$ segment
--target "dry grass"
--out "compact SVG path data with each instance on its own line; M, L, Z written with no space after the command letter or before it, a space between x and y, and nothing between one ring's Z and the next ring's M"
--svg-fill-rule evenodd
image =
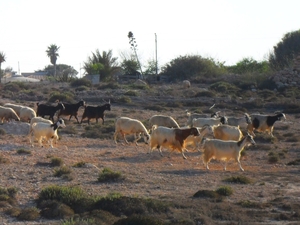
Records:
M232 161L227 167L227 171L223 171L223 166L220 162L211 161L211 168L208 172L203 165L200 152L190 151L186 153L187 160L182 159L181 154L174 151L169 158L166 149L162 158L156 150L149 156L147 146L141 141L137 148L134 144L126 145L120 138L116 146L112 139L114 128L114 119L119 116L128 116L139 119L146 124L148 119L154 114L159 113L169 115L178 120L180 125L184 125L186 118L186 110L195 111L207 111L214 101L206 96L202 98L198 96L199 88L194 85L188 91L174 86L169 85L145 90L146 94L140 89L134 91L139 96L129 95L130 102L117 102L127 90L95 90L97 94L80 95L91 105L101 104L102 99L111 99L112 105L112 111L106 113L106 120L104 126L101 121L97 126L92 119L90 126L85 123L77 124L74 119L65 118L66 125L72 128L72 132L61 129L57 132L61 138L52 150L49 146L44 148L30 147L28 139L25 134L14 135L3 132L0 139L1 162L1 186L18 188L18 192L15 197L20 207L32 209L37 206L35 202L42 190L52 185L58 185L64 187L79 187L89 196L108 196L118 193L133 202L138 202L141 215L129 216L127 221L142 221L146 218L156 218L158 224L190 224L238 224L241 220L246 224L285 224L300 220L299 162L300 155L299 151L300 145L296 135L299 130L299 114L289 114L286 122L276 122L274 132L275 140L264 134L258 134L256 140L258 147L245 149L246 154L240 159L245 172L239 171L238 165ZM89 211L82 213L82 218L74 218L73 221L88 221L91 217L98 221L97 214L103 216L100 224L109 225L121 219L126 210L115 215L107 208L99 208L97 212ZM116 182L98 182L99 175L106 168L119 172L127 179L121 179ZM4 213L5 209L10 208L9 204L1 204L1 216L0 223L7 224L17 224L18 218ZM54 159L61 159L63 163L62 167L73 175L67 179L55 175L55 171L64 172L61 168L54 167L50 161ZM35 221L27 221L26 224L64 224L58 219L50 219L52 214L48 217L44 216ZM235 114L240 117L240 112L232 110L246 104L240 100L230 103L226 109L226 114ZM73 215L74 209L56 202L52 204L55 209L63 209L66 214ZM219 106L230 100L222 96L218 99L214 96L216 103L215 110L225 109ZM266 108L251 108L246 112L257 112L272 113ZM279 158L277 162L269 162L270 152ZM229 195L221 197L213 197L216 190ZM30 150L30 154L17 154L18 149ZM98 135L92 138L85 137L89 130ZM242 184L238 181L245 177L251 180ZM147 208L141 203L145 200L153 207ZM32 101L18 100L21 104L32 104ZM159 208L161 203L168 203L168 208ZM201 107L186 103L201 102ZM2 99L2 102L14 101L10 99ZM90 96L99 96L97 101ZM83 112L80 108L79 119ZM224 181L228 177L234 180ZM106 206L114 207L105 202ZM193 197L197 192L199 197Z

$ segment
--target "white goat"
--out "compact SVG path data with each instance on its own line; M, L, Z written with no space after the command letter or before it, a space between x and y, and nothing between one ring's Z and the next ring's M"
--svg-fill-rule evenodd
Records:
M30 121L30 125L29 129L28 136L30 139L30 135L32 132L32 124L40 122L49 124L53 124L54 123L50 120L48 120L44 118L37 116L38 117L33 117Z
M53 148L52 141L52 139L56 139L58 138L57 131L58 128L61 127L63 128L66 127L63 119L58 119L58 121L56 123L52 124L50 124L42 122L37 122L32 124L32 128L30 133L29 135L33 134L33 137L38 140L40 147L44 147L42 145L42 140L43 138L47 140L45 141L50 141L50 145L52 149ZM30 137L30 143L34 146L32 139Z
M193 119L192 124L193 127L203 127L205 125L210 125L210 126L223 124L227 124L227 117L222 117L218 118L197 118Z
M225 161L224 170L226 170L227 161L231 160L229 159L233 159L238 163L241 170L244 171L242 167L240 162L241 152L244 148L245 146L254 145L256 144L251 135L247 134L247 135L243 137L240 141L225 141L217 139L203 139L203 143L202 148L204 150L203 157L203 162L206 167L206 169L209 169L208 164L209 163L211 159L223 160Z
M11 108L15 111L18 116L20 116L20 111L23 106L10 103L6 103L5 102L4 107L8 107Z
M227 117L228 125L235 126L239 126L241 128L246 128L247 124L247 120L246 116L242 117Z
M126 135L133 134L135 139L134 142L137 146L138 145L137 142L141 137L141 133L142 134L145 142L147 144L150 138L150 136L147 130L141 121L137 120L138 119L133 119L126 117L120 117L116 119L115 126L114 140L117 145L117 135L120 133L127 144L129 144L125 136Z
M220 116L218 116L218 112L216 113L212 113L210 116L206 114L194 113L191 114L190 112L187 112L188 120L187 118L186 126L187 126L191 127L192 125L193 119L198 118L216 118Z
M24 122L30 122L32 118L36 117L36 113L32 108L25 106L23 106L20 110L20 120Z
M155 147L159 150L161 157L162 153L161 149L162 147L170 149L172 151L177 150L181 152L184 159L186 159L185 155L184 154L185 144L185 140L189 135L199 136L200 134L197 128L170 128L161 126L157 127L155 124L152 129L152 131L150 141L150 146L149 153L151 153Z
M150 127L152 128L153 126L154 125L167 127L172 128L179 128L179 126L175 119L170 116L160 115L153 115L149 120Z
M0 119L2 124L5 121L9 122L7 121L13 120L20 121L20 118L19 117L13 109L8 107L4 107L0 106Z
M217 126L213 126L211 127L214 137L214 138L222 140L231 140L238 141L242 139L243 135L240 129L239 130L239 126L221 125Z

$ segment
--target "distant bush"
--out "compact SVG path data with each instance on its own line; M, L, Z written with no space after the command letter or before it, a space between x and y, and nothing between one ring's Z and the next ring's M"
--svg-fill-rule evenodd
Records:
M49 97L48 102L56 102L58 100L62 102L74 102L74 94L70 92L61 92L55 91L51 93L50 94L50 99Z
M51 165L54 166L62 166L63 164L63 159L55 157L51 158Z
M70 168L67 166L61 166L60 168L56 168L54 171L54 176L56 177L60 177L64 175L69 174L72 172Z
M121 103L131 103L132 101L130 97L126 96L120 96L122 97L118 98L118 101Z
M248 184L252 182L250 179L244 176L234 176L224 179L225 182L237 183L244 184Z
M125 91L124 95L131 96L138 96L138 93L136 91L130 90L126 92Z
M70 83L71 87L76 87L83 86L90 87L92 86L92 82L90 80L83 78L75 80Z
M120 89L121 87L118 83L112 82L108 83L105 83L101 84L103 83L99 84L96 88L99 90L108 89Z
M210 91L202 91L197 93L196 93L194 97L215 97L216 96L214 92Z
M17 217L17 219L23 221L23 220L28 221L32 221L37 220L40 216L38 209L34 207L32 207L28 208L22 209L20 213Z
M229 196L233 194L233 191L231 187L227 186L223 186L219 187L216 191L217 193L223 196Z
M31 151L26 149L20 148L22 149L18 149L17 152L19 154L29 154L30 156L31 152Z
M125 178L120 174L122 173L118 172L115 172L108 168L104 168L100 174L99 172L98 181L101 182L116 181L121 179L121 180Z
M297 159L292 161L288 163L286 164L288 165L300 165L300 159Z

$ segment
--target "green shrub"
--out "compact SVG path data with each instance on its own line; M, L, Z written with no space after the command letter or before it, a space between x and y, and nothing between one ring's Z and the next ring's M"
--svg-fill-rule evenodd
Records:
M288 163L286 164L288 165L300 165L300 159L297 159L292 161Z
M63 203L56 200L47 200L42 202L39 204L39 208L41 209L40 215L48 219L61 219L75 215L74 214L74 210L69 206Z
M60 177L64 175L69 174L72 172L70 168L67 166L61 166L61 167L54 170L54 176L56 177Z
M131 103L131 101L132 101L130 97L126 96L122 96L117 100L121 103Z
M50 94L50 99L49 97L48 102L56 102L58 100L61 102L74 102L74 94L70 92L64 92L66 91L62 92L55 91L51 93Z
M20 215L21 211L21 208L17 207L10 207L12 208L8 208L5 212L6 214L12 216L12 217L16 217Z
M268 159L268 162L271 163L277 163L279 161L279 157L276 155L272 156L271 155Z
M233 191L231 187L229 186L223 186L219 187L216 191L217 193L223 196L229 196L233 194Z
M84 86L80 86L76 88L75 87L75 91L88 91L89 89L89 87Z
M214 92L210 91L202 91L197 93L196 93L194 97L215 97L216 96Z
M31 151L29 150L24 149L22 148L23 149L18 149L17 152L19 154L31 154Z
M208 190L200 190L194 194L193 197L198 197L196 198L201 197L214 198L218 198L220 197L218 193L216 191Z
M80 187L76 186L72 187L64 186L52 185L42 189L38 196L37 202L40 204L44 201L47 200L55 200L63 203L70 206L73 205L77 204L81 199L86 197L86 194Z
M81 168L79 167L84 167L86 163L82 161L76 163L72 166L74 167Z
M115 172L108 168L104 168L100 174L99 172L98 180L99 182L103 182L116 181L121 179L125 179L124 178L121 174L120 172Z
M233 176L225 179L223 180L226 182L236 183L245 184L249 184L253 182L248 178L244 176Z
M32 221L36 220L40 217L38 209L34 207L29 207L31 208L26 208L21 210L20 214L17 216L18 220Z
M83 86L90 87L92 86L92 82L90 80L83 78L75 80L70 83L71 87L76 87Z
M131 96L138 96L138 93L135 91L130 90L126 92L125 91L124 95Z
M51 158L51 165L54 166L62 166L63 164L63 159L55 157Z

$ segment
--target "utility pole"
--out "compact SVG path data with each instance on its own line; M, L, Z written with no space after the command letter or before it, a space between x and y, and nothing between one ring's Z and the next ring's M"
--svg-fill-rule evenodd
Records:
M157 36L155 32L155 48L156 62L156 77L158 74L158 68L157 55Z

